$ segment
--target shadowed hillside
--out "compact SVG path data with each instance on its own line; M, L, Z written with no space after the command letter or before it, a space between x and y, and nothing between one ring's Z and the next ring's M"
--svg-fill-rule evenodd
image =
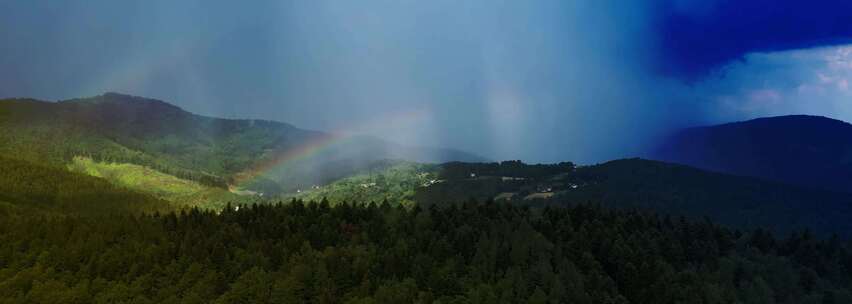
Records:
M741 228L768 228L782 235L794 230L808 228L822 235L836 233L847 236L852 235L852 194L791 186L781 183L706 171L686 166L639 159L624 159L596 165L575 167L570 163L547 165L529 165L514 161L499 163L452 163L406 171L393 168L354 180L344 180L308 192L307 197L318 199L323 195L333 199L332 203L365 199L356 193L370 193L370 199L377 201L387 198L390 203L413 201L423 206L471 200L505 202L533 206L555 205L596 204L614 208L646 210L672 215L680 215L696 218L706 217L724 224ZM411 192L376 187L372 184L390 179L397 181L406 181L415 195L406 197L398 194Z
M576 191L567 191L558 201L573 203L600 203L605 206L621 208L632 208L693 217L707 217L716 221L736 227L758 227L769 228L783 235L793 230L808 228L823 235L836 233L848 236L852 235L852 194L818 190L752 178L709 172L685 166L638 159L612 161L598 165L579 168L576 173L577 179L587 181L587 186L581 187Z
M852 125L841 121L823 117L798 115L756 119L748 121L714 126L686 129L678 133L662 144L660 148L652 154L652 158L689 165L705 169L741 175L758 177L804 186L848 192L852 191Z

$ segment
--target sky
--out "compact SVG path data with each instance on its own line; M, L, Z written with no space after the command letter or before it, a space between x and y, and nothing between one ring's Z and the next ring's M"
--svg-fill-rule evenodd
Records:
M287 122L306 129L374 135L404 144L456 148L494 159L520 159L530 162L572 161L590 163L639 155L678 128L776 115L811 114L852 121L852 1L728 0L662 0L632 1L599 0L549 1L452 0L276 1L107 1L1 1L0 6L0 97L28 97L57 100L96 95L110 91L161 99L198 114L232 118L255 118Z

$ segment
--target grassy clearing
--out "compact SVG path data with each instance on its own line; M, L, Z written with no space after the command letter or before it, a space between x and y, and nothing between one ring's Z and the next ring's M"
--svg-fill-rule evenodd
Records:
M210 208L219 209L229 202L236 203L250 203L251 198L231 193L224 189L206 186L199 183L183 179L170 175L139 165L123 163L114 163L98 162L86 157L74 157L68 168L72 171L103 178L117 185L152 195L171 202L179 206Z

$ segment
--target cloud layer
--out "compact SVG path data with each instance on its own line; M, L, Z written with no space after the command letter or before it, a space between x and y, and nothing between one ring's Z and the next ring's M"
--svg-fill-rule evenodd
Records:
M841 44L852 42L852 1L842 0L669 0L660 5L660 18L658 25L659 49L658 57L660 71L673 76L694 80L705 76L714 70L736 60L744 59L748 53L771 52Z

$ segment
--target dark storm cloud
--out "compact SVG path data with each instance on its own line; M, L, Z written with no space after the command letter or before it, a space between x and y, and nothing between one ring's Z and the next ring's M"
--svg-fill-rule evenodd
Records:
M848 43L852 40L852 1L846 0L670 0L660 6L658 65L661 71L669 75L692 80L705 76L710 72L733 61L741 59L748 53L779 51Z

